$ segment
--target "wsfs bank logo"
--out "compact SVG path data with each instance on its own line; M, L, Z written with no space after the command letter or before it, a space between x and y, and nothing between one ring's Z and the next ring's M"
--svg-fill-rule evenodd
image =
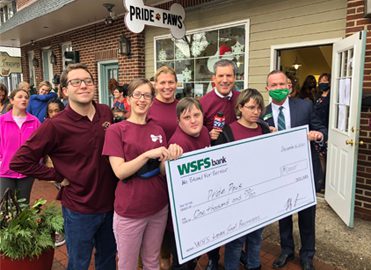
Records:
M211 167L218 166L227 163L227 159L223 156L220 158L215 160L208 157L207 157L203 159L196 160L182 164L178 165L177 166L178 171L181 177L182 176L191 173L198 172L207 169Z

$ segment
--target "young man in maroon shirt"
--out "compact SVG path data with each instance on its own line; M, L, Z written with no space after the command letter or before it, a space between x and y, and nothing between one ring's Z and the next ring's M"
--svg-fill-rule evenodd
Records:
M234 90L237 71L237 68L234 62L223 58L214 64L214 74L212 78L215 88L207 94L201 98L200 102L202 106L204 114L204 124L209 131L210 137L212 141L212 144L217 140L222 129L217 129L213 127L213 124L215 116L218 112L222 112L225 118L225 124L229 124L237 120L236 115L234 110L239 93L238 91ZM208 252L209 260L207 270L218 270L219 248L216 249Z
M61 86L65 95L69 98L69 106L55 117L46 121L16 153L11 162L11 169L41 179L55 180L62 183L62 188L58 196L61 201L64 220L65 235L69 260L67 270L85 270L89 268L92 251L95 247L95 269L106 270L116 269L116 246L112 226L114 193L117 181L107 158L101 155L104 141L105 131L112 122L112 114L108 106L94 103L93 99L95 91L93 78L86 65L80 64L71 64L61 74ZM39 162L45 155L49 155L55 167L50 168Z

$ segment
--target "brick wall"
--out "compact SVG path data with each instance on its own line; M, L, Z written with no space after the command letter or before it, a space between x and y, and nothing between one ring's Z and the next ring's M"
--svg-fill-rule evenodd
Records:
M366 219L371 220L371 155L371 107L363 107L361 114L361 122L360 141L364 141L364 144L359 146L358 165L357 177L355 206L356 216Z
M371 108L363 107L362 109L360 127L360 138L365 144L359 146L357 177L356 188L355 215L364 219L371 220L371 131L370 126L371 112ZM364 0L348 0L346 24L346 35L348 36L356 32L366 29L367 32L366 50L364 72L363 96L371 95L371 37L370 33L371 27L371 18L364 18Z
M27 51L33 50L36 58L39 60L40 66L35 68L36 72L36 85L43 80L41 54L41 48L50 46L57 58L57 65L53 65L53 74L60 74L62 71L62 65L61 44L65 42L72 41L73 50L80 52L80 62L87 64L89 69L93 75L96 82L98 81L97 61L112 60L118 60L119 66L119 83L129 83L133 78L144 77L145 73L144 66L144 34L134 34L128 31L124 25L124 17L120 17L115 21L113 25L107 26L104 22L98 23L43 40L36 42L33 46L28 45L21 48L22 54L22 64L24 80L29 81L27 61ZM117 51L119 38L122 33L130 40L132 49L130 57L118 55ZM95 97L98 100L98 88Z

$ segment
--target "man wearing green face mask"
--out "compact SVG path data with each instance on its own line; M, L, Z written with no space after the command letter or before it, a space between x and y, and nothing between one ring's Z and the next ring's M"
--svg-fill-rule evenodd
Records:
M317 190L319 187L318 183L323 175L318 154L314 148L314 143L323 141L327 135L327 129L313 111L313 106L312 102L305 100L288 98L289 92L286 75L281 71L276 70L269 73L267 77L267 84L266 89L273 101L266 108L266 113L263 119L271 126L281 130L304 125L309 125L310 132L308 134L308 138L311 142L311 147L315 186ZM315 251L315 206L313 206L298 212L298 219L301 243L300 256L300 262L303 270L314 270L313 259ZM273 268L280 268L286 265L287 261L292 260L295 252L293 236L293 228L292 215L279 221L281 253L273 263Z

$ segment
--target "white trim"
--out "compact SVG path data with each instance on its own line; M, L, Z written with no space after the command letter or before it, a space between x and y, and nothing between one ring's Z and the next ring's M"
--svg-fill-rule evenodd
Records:
M326 39L320 40L308 41L292 43L273 45L271 46L270 61L270 71L274 70L275 68L275 62L277 58L277 51L279 50L286 49L290 49L297 48L314 46L329 45L334 43L337 41L341 40L343 38L335 38L331 39Z
M234 21L206 27L198 28L186 31L185 36L204 31L204 32L208 31L219 30L225 28L229 28L237 26L245 25L245 48L244 59L244 88L248 88L248 80L249 76L248 72L249 68L249 55L250 57L249 49L250 27L250 19L243 19L245 20ZM170 39L168 38L174 39L171 34L163 34L165 35L154 36L153 39L154 49L153 54L154 56L153 61L154 73L156 73L156 59L157 57L156 50L157 52L156 43L157 40L166 39Z
M29 76L30 77L28 82L31 84L29 85L33 84L35 88L37 88L36 83L36 76L35 67L33 65L32 61L35 55L34 51L32 50L31 50L27 52L28 61L27 62L29 70L28 74ZM31 83L30 79L32 75L33 80Z
M246 20L235 21L212 26L205 27L199 28L194 29L186 31L186 35L192 34L195 33L202 31L208 31L217 30L223 28L231 27L240 25L245 24L251 25L250 24L250 19L244 19ZM171 34L167 34L163 35L155 36L154 39L155 41L159 39L172 38Z

